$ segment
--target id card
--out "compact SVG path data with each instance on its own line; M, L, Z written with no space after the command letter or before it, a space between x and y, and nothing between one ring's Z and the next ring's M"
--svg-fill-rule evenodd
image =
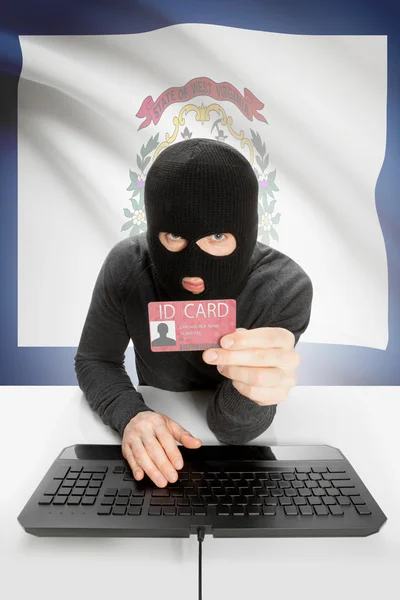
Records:
M201 350L214 347L221 347L219 341L225 334L236 332L236 299L222 300L183 301L163 302L148 302L148 311L150 335L150 347L153 352Z

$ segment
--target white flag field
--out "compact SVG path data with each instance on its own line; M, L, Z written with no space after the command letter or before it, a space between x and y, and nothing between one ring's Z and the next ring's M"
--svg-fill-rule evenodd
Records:
M385 244L376 207L375 188L386 152L387 36L333 36L281 34L204 24L181 24L139 34L80 36L20 36L22 69L18 90L18 346L77 346L100 267L113 244L147 229L143 207L143 185L152 162L167 145L193 137L217 138L239 149L251 162L259 180L259 240L290 256L310 275L314 290L311 321L300 342L354 345L386 350L388 342L388 274Z

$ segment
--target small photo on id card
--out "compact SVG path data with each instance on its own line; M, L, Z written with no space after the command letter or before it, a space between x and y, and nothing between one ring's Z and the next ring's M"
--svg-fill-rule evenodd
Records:
M183 301L161 302L149 302L148 307L150 345L152 352L203 350L207 348L220 347L219 341L223 336L236 331L236 300L232 299L221 300Z

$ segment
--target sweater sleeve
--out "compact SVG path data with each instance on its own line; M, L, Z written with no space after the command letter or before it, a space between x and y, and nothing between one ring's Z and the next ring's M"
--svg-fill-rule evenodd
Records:
M207 406L207 424L219 441L229 444L244 444L254 439L263 433L271 424L276 413L277 405L271 405L261 406L237 391L233 385L231 379L227 378L218 386L216 392L210 400ZM300 277L289 277L279 290L279 297L282 301L276 315L268 318L266 308L260 307L258 315L251 328L268 327L279 327L287 329L295 335L295 347L301 335L307 329L310 319L313 290L311 281L303 270Z
M120 293L126 276L121 266L120 256L122 246L120 241L109 252L98 274L77 352L74 358L78 383L92 409L98 414L104 423L122 435L126 425L139 412L153 410L145 404L142 394L136 391L125 369L125 351L129 343L130 338L125 321Z

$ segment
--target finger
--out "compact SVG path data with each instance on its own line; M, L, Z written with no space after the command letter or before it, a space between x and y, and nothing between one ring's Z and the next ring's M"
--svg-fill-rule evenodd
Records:
M171 482L175 482L178 476L176 471L169 459L162 445L161 445L154 432L152 432L142 436L142 441L148 455L151 459L155 466L166 480Z
M169 424L172 430L172 432L176 440L186 447L197 447L202 444L201 440L199 438L195 438L192 434L176 422L170 419Z
M293 333L286 329L278 327L263 327L248 330L243 328L236 329L234 333L227 334L220 339L220 344L223 348L227 339L234 339L234 344L230 346L226 345L226 348L232 349L261 348L282 348L286 350L290 350L294 347L295 337Z
M292 355L297 353L288 352L280 348L255 348L243 350L225 350L218 348L211 351L217 353L217 358L211 361L207 358L211 350L207 350L202 358L209 364L216 365L233 365L259 367L278 367L284 370L292 369L294 360Z
M257 387L264 387L281 385L282 381L285 377L285 372L281 369L274 367L246 367L234 365L228 365L222 366L222 371L217 367L220 373L222 373L224 376L233 380Z
M154 427L154 431L172 465L177 469L182 468L183 464L183 459L181 453L178 448L174 436L165 424L161 424Z
M137 480L143 478L144 474L141 468L140 468L133 455L132 449L129 444L127 444L122 447L123 453L123 454L129 465L134 476Z
M161 487L166 485L167 481L148 454L147 450L144 445L141 438L139 436L135 436L133 440L130 443L132 450L133 455L135 459L138 464L149 477L157 486ZM155 440L157 439L153 436Z

